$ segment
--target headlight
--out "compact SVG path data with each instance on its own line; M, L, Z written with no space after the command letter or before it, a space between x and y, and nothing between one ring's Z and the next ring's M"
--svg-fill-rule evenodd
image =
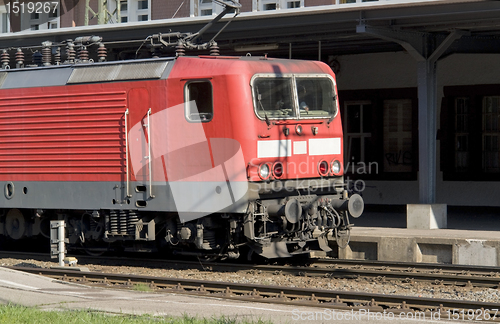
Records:
M336 175L340 174L340 173L342 169L341 163L337 160L334 160L331 165L331 169L333 174Z
M262 180L266 180L269 178L270 174L270 168L268 164L266 163L264 163L260 165L259 170L259 175Z
M301 125L296 125L295 130L296 130L296 134L300 136L301 135L303 134L303 129Z

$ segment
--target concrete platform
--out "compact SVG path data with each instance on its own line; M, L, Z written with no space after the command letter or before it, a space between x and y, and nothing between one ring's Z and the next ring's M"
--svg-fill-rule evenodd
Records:
M241 302L208 297L194 297L176 294L142 292L119 289L93 288L77 284L59 282L48 278L16 271L0 267L0 304L14 304L34 307L44 310L92 310L114 314L148 314L158 316L170 316L181 317L185 315L209 319L217 319L223 316L227 319L235 319L239 322L248 322L260 320L273 323L315 323L315 324L336 322L341 323L365 324L367 320L375 320L375 313L345 312L316 308L287 305L274 305L262 303ZM409 319L414 323L428 323L430 318L414 319L412 314L404 314L400 316L396 315L389 322L397 324L407 323Z
M434 229L430 230L378 227L354 227L351 231L350 245L344 249L334 246L334 250L330 255L342 259L354 259L388 261L456 264L486 266L500 266L500 231L487 231L451 229Z

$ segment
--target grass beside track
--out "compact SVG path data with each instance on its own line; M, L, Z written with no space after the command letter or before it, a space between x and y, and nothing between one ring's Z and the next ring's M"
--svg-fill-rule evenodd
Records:
M214 318L209 319L186 316L178 318L174 317L167 317L143 315L138 316L122 314L114 315L105 314L98 312L89 310L69 311L45 311L34 308L10 305L0 305L0 324L15 324L19 323L34 324L96 324L143 324L150 323L161 324L165 323L172 324L234 324L238 323L249 324L272 324L271 322L257 321L249 321L226 317Z

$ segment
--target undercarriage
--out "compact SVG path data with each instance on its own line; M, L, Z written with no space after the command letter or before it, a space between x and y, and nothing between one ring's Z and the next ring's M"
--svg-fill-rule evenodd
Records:
M245 251L245 256L255 254L269 259L290 257L315 251L331 252L327 239L335 239L339 247L344 247L348 244L350 227L349 216L358 217L363 211L363 199L357 194L349 196L347 191L338 189L321 194L311 194L310 190L297 189L292 192L261 192L257 198L249 200L245 213L217 213L195 219L189 222L181 223L177 213L148 212L133 210L99 210L87 211L14 209L4 210L0 217L0 234L13 241L36 236L50 237L50 220L64 220L66 225L66 236L68 240L67 250L82 250L90 254L96 254L108 251L166 251L170 253L208 258L236 259Z

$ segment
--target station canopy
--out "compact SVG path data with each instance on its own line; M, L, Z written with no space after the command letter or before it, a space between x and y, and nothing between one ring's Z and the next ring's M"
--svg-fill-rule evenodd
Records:
M248 52L258 56L265 53L273 57L288 57L306 59L325 59L327 55L342 55L367 53L400 51L404 49L400 44L383 37L377 37L370 33L360 33L356 28L361 25L367 26L381 35L387 32L405 39L411 38L416 39L422 38L422 42L439 42L453 31L463 31L465 35L454 41L442 56L454 53L500 53L500 1L461 1L457 0L439 1L394 1L366 2L353 5L330 5L281 10L250 12L243 12L232 21L216 39L222 55L244 55ZM26 31L0 35L0 48L14 48L40 45L44 41L60 42L80 36L100 35L108 48L117 51L137 49L148 35L171 32L196 32L209 22L213 17L187 17L134 23L99 25L36 31ZM210 40L233 15L230 14L211 27L203 37L203 41ZM429 34L433 37L422 37Z

